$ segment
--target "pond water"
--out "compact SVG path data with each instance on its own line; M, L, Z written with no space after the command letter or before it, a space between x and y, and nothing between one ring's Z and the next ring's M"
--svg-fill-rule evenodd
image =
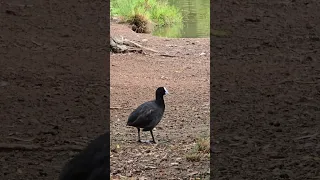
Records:
M180 9L183 17L183 22L172 26L155 28L152 34L157 36L175 38L203 38L210 37L210 0L168 0L169 4L175 6Z

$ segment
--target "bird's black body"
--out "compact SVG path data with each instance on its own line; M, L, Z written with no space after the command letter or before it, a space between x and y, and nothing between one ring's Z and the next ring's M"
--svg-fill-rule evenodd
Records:
M162 106L155 103L157 101L148 101L150 102L146 102L139 106L136 110L131 113L128 119L128 125L131 126L139 128L143 128L143 131L149 131L153 129L160 121L161 120L164 113L165 108L164 105Z
M140 128L142 128L144 132L145 131L150 131L150 132L152 136L154 144L155 142L152 130L158 124L162 118L164 113L165 107L163 96L168 93L166 89L163 87L159 87L156 91L156 98L155 100L146 102L137 107L133 112L129 115L127 125L130 126L136 127L138 130L138 136L139 140L137 141L141 142L140 137Z
M110 179L110 139L109 130L107 132L100 136L94 140L80 153L68 162L64 167L60 175L59 180L97 180Z

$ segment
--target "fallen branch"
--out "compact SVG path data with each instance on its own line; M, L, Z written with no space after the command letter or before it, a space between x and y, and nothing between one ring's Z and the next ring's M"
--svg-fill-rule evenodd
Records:
M16 150L25 151L62 151L80 151L84 149L84 147L83 146L71 145L67 145L52 147L43 147L39 145L18 144L12 144L4 143L0 143L0 151L12 151Z
M315 134L308 135L295 138L295 140L309 139L311 139L317 136L319 133L315 133Z
M32 40L30 41L38 46L42 46L43 45L39 43L34 40Z
M230 158L242 161L248 161L244 158L242 158L234 156L230 156Z
M32 7L35 5L27 4L18 4L6 3L10 6L14 6L23 7Z
M129 52L134 52L143 53L143 51L144 50L135 48L131 48L126 50Z
M110 107L110 109L121 109L128 110L132 110L132 108L128 108L120 107Z
M73 145L62 145L64 146L60 146L49 148L43 148L43 151L81 151L85 148L83 146Z
M88 142L87 141L81 142L73 140L65 140L66 142L71 143L72 143L79 146L79 147L83 147L87 145Z
M160 54L160 56L169 57L178 57L178 56L166 54Z
M277 83L267 84L265 85L276 85L288 83L292 83L303 84L316 84L320 82L314 81L307 81L309 82L305 81L301 81L289 80L284 80Z
M36 138L25 139L13 136L11 136L6 138L11 139L19 141L30 142L34 140Z
M320 82L311 81L313 82L310 81L308 82L299 81L294 81L295 83L304 84L316 84Z
M134 45L134 46L144 49L151 51L155 53L159 53L159 51L154 50L150 48L145 47L139 44L129 40L125 40L124 39L123 44L130 46Z

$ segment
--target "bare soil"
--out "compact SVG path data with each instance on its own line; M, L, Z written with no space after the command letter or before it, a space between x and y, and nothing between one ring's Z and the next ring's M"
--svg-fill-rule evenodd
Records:
M212 179L226 180L257 179L319 179L320 175L319 169L320 165L320 136L319 132L320 126L320 60L320 25L319 12L320 2L303 0L299 1L238 1L226 0L219 3L213 2L211 32L215 32L212 37L211 42L212 50L211 86L212 118L211 128L212 152L211 161Z
M192 177L198 177L209 178L209 154L199 152L200 154L198 161L188 161L187 156L196 146L197 139L203 137L209 137L210 119L209 99L210 95L209 89L210 65L210 53L209 38L203 39L174 39L155 37L149 34L139 34L132 31L127 25L123 25L111 23L111 35L125 38L157 51L160 53L147 51L143 54L137 53L115 54L111 54L111 76L111 121L110 125L111 135L111 170L114 179L125 178L134 179L138 178L143 179L188 179ZM166 106L165 113L163 118L154 131L154 134L157 144L138 143L137 129L133 127L127 127L126 124L128 116L136 107L144 102L155 99L155 89L161 86L166 87L170 94L164 97ZM141 132L141 136L142 140L151 140L150 132ZM166 54L170 56L161 56L161 54Z
M307 0L295 1L237 1L225 0L212 6L212 27L220 32L212 37L211 67L212 117L211 129L212 148L211 163L212 179L319 179L320 129L319 116L320 98L319 71L320 25L319 12L320 2ZM1 121L0 132L0 179L17 180L56 179L64 163L76 153L77 149L104 132L106 128L108 86L106 59L108 32L106 28L106 5L97 1L39 1L0 1L0 117ZM209 135L209 39L170 39L154 37L144 34L137 34L122 25L112 24L112 34L126 37L148 47L165 52L176 57L160 56L156 53L138 54L121 54L111 55L111 131L112 143L111 172L118 176L172 179L183 179L204 174L209 170L209 157L203 155L199 162L187 161L186 156L195 145L196 138ZM159 86L166 86L171 94L165 97L167 108L163 119L154 133L158 145L138 144L136 129L124 126L130 112L141 103L154 98L154 90ZM143 132L142 139L152 138L148 132Z
M12 1L0 1L0 117L1 121L0 130L0 179L7 180L52 180L57 178L65 162L86 145L88 141L104 133L107 128L109 116L107 110L109 102L107 96L108 92L107 65L105 58L108 53L108 46L106 46L109 34L107 30L106 12L108 2L90 1L58 1L54 0L42 1L16 0Z

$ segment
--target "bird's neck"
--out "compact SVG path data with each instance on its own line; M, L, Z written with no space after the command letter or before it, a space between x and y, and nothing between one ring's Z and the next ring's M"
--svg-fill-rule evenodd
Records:
M159 106L164 106L164 101L163 96L156 96L156 101L155 99L156 104L161 105Z

